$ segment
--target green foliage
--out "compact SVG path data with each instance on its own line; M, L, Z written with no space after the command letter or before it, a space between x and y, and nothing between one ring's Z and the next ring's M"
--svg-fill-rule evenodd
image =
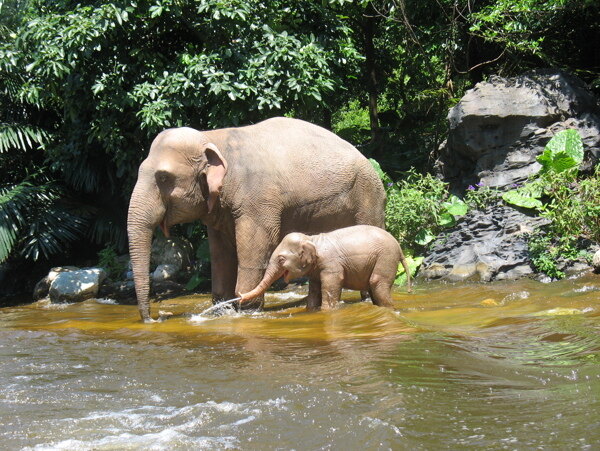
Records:
M584 152L581 138L577 130L570 129L558 132L547 144L542 154L537 157L537 161L543 166L534 180L515 190L509 190L503 194L503 198L507 203L521 207L541 210L545 207L540 198L545 194L552 194L552 185L558 193L559 186L556 185L557 180L564 181L573 180L582 161Z
M584 152L582 140L577 130L571 129L558 132L548 143L545 148L543 153L537 157L537 161L542 165L541 173L549 172L560 173L572 169L577 169L583 160Z
M406 256L407 263L411 276L411 278L415 276L418 270L424 259L424 257L416 257ZM401 286L407 284L407 277L406 273L402 264L400 262L394 284Z
M555 237L584 237L599 242L600 238L600 165L592 176L577 181L569 171L557 174L547 180L546 191L550 200L545 204L542 215L548 218L552 221L549 227L551 235Z
M580 178L577 171L583 159L583 147L578 133L574 130L567 130L557 134L548 144L544 152L538 160L543 166L538 177L517 190L506 192L503 196L504 200L512 204L525 207L532 207L538 209L542 215L551 221L547 228L545 235L535 235L530 238L529 249L534 267L553 278L561 278L565 275L558 269L557 262L561 259L574 259L580 256L578 238L585 238L595 241L600 241L600 167L596 167L595 171L591 176Z
M508 203L519 207L537 209L543 209L543 204L540 199L544 192L543 180L534 180L516 189L505 192L502 196L503 200Z
M591 83L597 83L600 78L596 69L589 70L589 62L595 58L592 48L586 43L596 41L600 35L595 23L600 11L600 2L587 0L492 0L474 8L469 4L471 13L465 18L469 24L469 33L472 38L481 40L495 52L490 60L496 67L496 72L501 71L522 70L534 67L568 67L571 72L577 72Z
M370 122L369 113L367 107L361 105L359 99L353 99L335 113L333 119L333 131L339 136L355 145L363 144L370 139Z
M484 210L489 206L497 202L500 197L500 192L497 190L489 187L480 182L475 185L469 185L464 196L464 201L470 209L480 210Z
M404 178L395 184L388 175L383 172L376 161L370 159L386 188L387 201L386 208L386 228L403 246L410 250L420 249L430 243L444 227L449 227L455 225L455 217L466 214L467 208L466 204L454 195L449 195L446 184L440 180L428 174L420 174L413 170L406 173Z
M108 277L114 280L118 280L121 279L123 274L127 269L126 265L118 259L118 255L116 250L114 246L108 246L98 252L98 265L104 269L107 273Z
M556 12L567 4L569 0L496 0L472 15L472 24L470 28L471 32L484 38L489 41L500 43L506 46L507 50L536 54L541 53L544 39L543 31Z
M549 277L553 279L560 279L565 277L565 273L559 269L559 260L573 261L582 256L582 252L578 247L577 242L574 238L569 236L563 237L558 237L540 231L529 236L528 245L529 252L532 263L535 268Z
M50 182L45 182L39 177L34 177L18 184L0 188L0 262L5 261L13 252L34 261L42 257L47 258L53 254L64 252L66 246L82 236L85 224L85 220L75 214L61 202L61 192Z
M552 278L559 279L564 277L564 273L557 268L557 260L560 255L560 247L552 246L550 237L542 235L533 235L529 237L528 246L530 256L533 266L539 271Z

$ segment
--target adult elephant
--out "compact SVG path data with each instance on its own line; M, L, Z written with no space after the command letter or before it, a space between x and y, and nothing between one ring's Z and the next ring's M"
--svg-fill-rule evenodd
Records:
M200 220L207 225L211 258L213 302L218 302L253 289L261 280L271 254L283 236L293 231L314 234L357 224L367 224L383 227L385 196L382 184L368 160L350 144L325 129L300 120L288 118L273 118L254 125L201 132L190 128L169 129L162 132L153 141L148 156L140 165L138 179L132 194L128 214L128 229L130 252L139 311L144 322L151 322L149 302L149 257L154 228L159 225L167 237L169 228L176 224ZM262 297L254 301L262 306Z

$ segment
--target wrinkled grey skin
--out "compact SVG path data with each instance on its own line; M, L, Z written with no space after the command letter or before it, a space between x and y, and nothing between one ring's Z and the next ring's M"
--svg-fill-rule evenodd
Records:
M288 234L273 252L263 279L252 291L240 294L242 303L264 294L271 284L282 276L287 283L292 279L309 276L309 295L307 301L307 311L334 308L340 298L342 288L365 291L369 291L374 305L393 308L391 292L396 275L399 261L402 263L407 275L407 290L411 291L410 273L401 248L393 236L381 228L365 225L357 225L313 236L297 233Z
M140 315L145 322L152 322L148 298L150 245L155 227L159 225L167 236L170 227L176 224L200 220L207 225L211 258L213 303L232 298L236 293L250 291L261 279L271 254L283 236L291 232L318 233L357 224L368 224L383 227L385 196L382 184L367 159L351 145L325 129L303 121L287 118L273 118L251 126L200 132L190 128L169 129L159 134L152 144L147 158L140 165L138 179L131 197L128 215L128 231L133 272ZM261 306L263 301L260 295L252 305Z

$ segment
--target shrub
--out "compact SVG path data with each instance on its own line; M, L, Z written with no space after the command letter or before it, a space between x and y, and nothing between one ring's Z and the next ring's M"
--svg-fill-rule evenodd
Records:
M118 256L116 250L114 246L111 245L106 247L98 252L99 266L106 270L108 277L114 280L118 280L122 278L123 273L125 272L127 268L125 264L118 260Z
M383 172L375 160L371 160L385 186L387 195L386 214L386 228L410 253L422 248L431 242L443 228L453 226L456 222L455 217L464 215L467 211L467 205L455 196L448 194L447 184L429 174L420 174L413 170L407 172L404 179L394 183L389 176Z
M548 143L543 152L537 159L542 166L540 173L519 189L507 191L502 197L507 203L526 208L534 208L551 221L544 231L529 237L529 250L534 268L553 278L562 278L565 274L558 269L558 260L563 259L574 259L582 255L578 238L585 238L595 241L600 241L600 166L597 166L593 174L587 178L579 177L578 170L584 156L583 142L576 130L563 130L555 135Z

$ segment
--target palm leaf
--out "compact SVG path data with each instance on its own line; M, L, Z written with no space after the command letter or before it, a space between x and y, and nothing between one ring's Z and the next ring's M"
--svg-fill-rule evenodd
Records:
M43 211L31 224L24 239L23 248L21 252L24 257L36 261L42 256L46 258L64 251L67 245L81 237L86 224L85 220L60 207L54 207Z
M17 149L23 151L33 148L35 145L42 146L49 141L49 134L44 130L38 127L4 123L0 123L0 153L3 153L11 149Z

